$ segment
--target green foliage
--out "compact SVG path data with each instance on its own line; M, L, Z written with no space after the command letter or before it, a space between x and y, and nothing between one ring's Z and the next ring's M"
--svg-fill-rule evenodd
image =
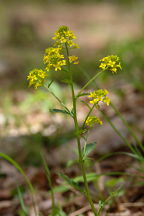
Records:
M82 193L85 191L79 186L77 182L74 182L76 181L72 179L65 175L61 173L59 174L61 178L62 177L69 185Z
M28 216L29 215L28 211L29 212L27 207L26 207L24 202L22 193L20 187L17 187L17 192L20 203L21 209L19 211L19 216Z
M76 160L69 160L66 165L68 167L70 167L78 163L78 162L77 158Z
M0 158L2 158L6 160L14 166L22 175L25 179L28 185L31 192L33 193L34 191L33 187L29 179L26 175L24 171L18 163L9 156L5 154L0 152Z
M105 184L106 186L106 187L110 188L114 188L115 187L119 184L124 182L124 179L122 178L112 178L108 180L107 180Z
M50 112L55 113L59 113L66 114L71 116L71 113L65 110L57 109L50 109Z
M59 207L55 207L50 215L51 216L66 216L65 212Z
M35 213L35 216L38 216L37 211L35 207L36 207L35 204L36 204L35 201L34 197L33 194L34 196L34 191L35 191L32 184L31 183L29 179L25 173L25 172L19 164L9 156L5 154L0 152L0 158L4 159L13 165L21 174L24 178L29 188L32 200ZM21 201L22 203L22 200Z
M87 156L94 150L96 149L96 142L87 144L82 148L82 152L83 160L86 160Z
M88 183L89 182L90 182L94 181L98 179L100 175L95 173L87 173L86 175ZM83 177L84 176L78 176L74 178L75 182L84 182Z
M71 182L71 181L75 183L74 184L75 186L76 183L79 188L79 183L84 183L83 176L78 176L74 178L70 178L66 176L66 179L63 179L69 184L67 185L62 185L54 187L53 189L55 193L60 193L60 192L62 193L67 191L72 187L74 186L72 185ZM87 182L92 182L97 180L97 179L101 176L95 173L88 173L86 174ZM68 179L69 183L67 181ZM61 174L60 176L62 177ZM81 188L80 189L81 191Z

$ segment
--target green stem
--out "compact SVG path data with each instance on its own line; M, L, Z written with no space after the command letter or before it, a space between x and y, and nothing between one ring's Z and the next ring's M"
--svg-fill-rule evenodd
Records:
M71 111L64 105L64 103L53 93L55 92L53 92L48 89L49 93L58 101L63 108L69 112Z
M82 87L78 93L78 96L82 93L84 89L94 81L98 76L102 74L103 71L101 71L99 72L95 75Z
M110 103L111 106L115 112L119 117L127 128L131 135L132 135L136 142L137 143L138 143L140 147L144 152L144 147L139 139L131 128L128 123L123 116L118 110L114 104L112 103Z
M73 84L71 85L72 95L73 101L74 117L74 121L76 133L76 137L78 146L79 157L79 161L81 168L84 181L85 191L86 196L91 206L92 210L95 215L96 216L97 216L97 212L94 206L94 204L91 198L91 195L90 194L87 180L86 175L85 165L83 160L81 148L80 138L79 129L77 118L76 102L75 97L73 86Z
M95 106L95 103L90 109L86 117L82 126L83 129L85 126L86 121L93 110Z
M41 154L42 160L46 174L47 178L51 193L52 208L53 212L54 211L56 206L55 202L55 198L54 194L53 187L51 179L51 174L48 166L45 159L43 154Z
M122 121L125 126L126 126L130 133L132 135L135 140L139 145L144 152L144 147L141 142L137 136L134 132L132 128L130 127L128 123L123 116L118 110L115 105L111 102L110 104L113 109L115 112L119 117ZM85 76L85 77L89 79L90 76L85 72L87 71L85 71L82 69L81 69ZM98 86L96 82L95 83L95 84L98 89Z
M23 212L24 216L28 216L28 210L26 206L25 205L21 191L19 186L17 186L17 190L18 196L20 203L21 208Z
M127 140L119 131L108 117L102 110L101 112L106 120L110 125L113 129L124 142L130 149L133 153L138 155L140 159L142 157L141 154L137 149L135 150L132 146Z
M83 160L81 147L80 138L80 133L77 117L77 113L76 98L74 90L72 75L70 69L70 65L68 57L69 57L69 51L67 45L68 44L65 44L67 56L67 60L69 73L71 81L71 85L70 83L72 95L73 109L73 118L75 127L76 137L78 148L79 158L79 162L81 169L83 177L85 190L85 194L88 201L95 216L99 216L98 215L93 202L91 198L91 196L89 190L86 174L85 165Z

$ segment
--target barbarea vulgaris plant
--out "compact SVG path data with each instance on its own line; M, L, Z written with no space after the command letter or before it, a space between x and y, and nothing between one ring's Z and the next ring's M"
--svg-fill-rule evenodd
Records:
M100 62L99 68L102 69L100 72L95 75L81 88L77 94L76 93L74 87L73 79L73 75L71 69L71 64L79 64L79 58L76 56L70 54L71 49L80 48L75 42L76 37L72 31L66 26L61 26L56 32L53 37L54 43L53 47L50 47L45 50L44 58L43 56L44 69L35 69L30 72L27 78L30 86L34 85L34 88L42 87L47 87L48 91L55 97L63 108L63 110L59 110L62 113L70 114L68 115L74 120L75 134L78 148L79 158L79 163L81 170L83 178L84 183L84 187L83 192L87 199L95 216L98 216L100 211L96 210L89 188L86 174L85 161L83 155L84 154L83 149L81 145L81 140L84 136L88 136L86 132L92 128L96 124L102 125L102 121L99 117L92 114L93 110L96 108L97 112L100 109L101 103L108 105L110 104L110 100L108 96L108 91L105 89L100 89L90 92L87 97L89 102L86 104L89 108L88 114L86 116L83 122L83 125L79 125L77 113L77 103L79 98L87 95L84 91L98 76L106 70L110 71L115 74L121 67L120 61L118 57L114 55L108 56L101 59ZM71 91L72 105L72 110L63 103L53 92L49 91L49 86L53 83L49 78L50 73L54 72L58 73L63 70L68 72L68 76L69 82L67 82L70 87ZM49 79L50 84L46 85ZM86 144L85 149L87 148L88 144ZM57 111L59 109L53 109Z

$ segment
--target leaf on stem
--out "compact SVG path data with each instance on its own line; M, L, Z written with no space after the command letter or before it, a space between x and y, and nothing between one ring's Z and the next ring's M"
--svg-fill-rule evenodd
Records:
M96 148L96 142L88 144L86 144L82 149L83 160L85 160L90 153Z
M62 177L70 186L83 193L84 191L85 190L81 188L78 183L77 183L72 179L65 175L61 173L59 174L61 178Z
M53 189L55 193L62 193L68 191L70 188L71 187L70 184L69 185L65 186L67 185L62 185L54 187ZM100 174L92 173L88 173L86 174L87 182L97 181L96 180L101 176ZM83 177L84 176L78 176L72 179L70 180L72 180L76 183L79 184L77 183L82 183L84 182Z
M89 95L88 91L87 93L81 93L76 96L78 98L79 97L88 96Z
M57 109L50 109L49 111L53 113L59 113L66 114L71 116L73 115L69 112L65 110Z

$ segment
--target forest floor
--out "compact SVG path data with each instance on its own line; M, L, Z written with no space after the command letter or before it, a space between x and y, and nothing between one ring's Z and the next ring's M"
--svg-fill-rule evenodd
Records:
M42 215L49 215L51 207L50 193L46 175L41 162L40 152L43 152L50 169L52 177L52 181L55 191L55 198L57 202L69 216L84 215L93 215L87 202L82 195L63 181L58 174L62 172L67 175L72 179L78 179L79 185L83 185L81 178L76 176L82 176L77 163L71 163L76 160L77 156L75 153L76 148L76 144L73 132L73 123L62 115L46 113L40 110L41 105L29 110L29 114L21 113L24 120L18 121L17 118L22 110L20 105L23 100L19 95L26 94L25 92L15 92L10 110L15 113L15 118L9 118L6 120L8 113L1 112L1 131L3 134L0 141L0 145L1 151L10 155L23 167L27 175L36 189L36 199L37 205ZM110 193L116 190L120 187L120 194L112 199L112 201L106 205L102 215L117 216L144 216L144 206L143 163L132 157L132 153L122 140L113 130L107 122L104 122L103 126L97 127L92 130L89 135L89 142L97 142L96 150L91 155L92 167L88 167L89 185L91 191L97 208L98 200L104 200L108 197ZM24 177L9 163L1 159L0 164L0 216L9 216L20 215L21 207L17 192L17 186L21 188L23 197L25 204L29 208L30 216L34 216L33 208ZM124 87L125 96L121 97L117 97L113 94L109 94L111 98L135 132L143 144L144 119L143 112L144 99L141 93L136 91L132 86L128 85ZM123 124L111 107L103 109L112 121L121 134L132 144L134 141L128 130ZM81 123L87 111L83 104L79 104L79 122ZM101 158L106 155L110 155L104 159ZM17 102L17 108L15 105Z

